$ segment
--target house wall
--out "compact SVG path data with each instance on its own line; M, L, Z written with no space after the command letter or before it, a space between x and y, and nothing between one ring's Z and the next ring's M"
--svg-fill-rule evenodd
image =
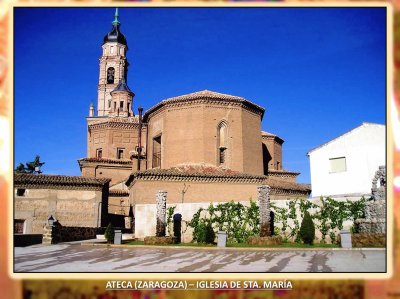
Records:
M101 224L101 214L103 195L102 191L50 189L25 189L25 196L17 196L17 188L15 189L14 210L14 219L21 219L25 220L24 227L24 233L29 234L42 234L44 225L51 214L58 220L61 225L66 226L91 227L99 227Z
M313 197L325 196L340 197L352 197L359 198L362 194L371 194L371 183L376 171L380 165L386 165L386 153L385 126L373 124L364 124L360 127L355 129L333 141L309 153L310 159L312 194ZM329 158L346 157L346 171L331 173L330 164Z

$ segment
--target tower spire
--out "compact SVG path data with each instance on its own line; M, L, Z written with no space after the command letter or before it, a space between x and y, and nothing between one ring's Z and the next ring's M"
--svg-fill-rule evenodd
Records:
M120 23L118 19L119 18L118 13L118 9L117 7L115 13L114 17L114 21L111 23L115 26L120 25Z

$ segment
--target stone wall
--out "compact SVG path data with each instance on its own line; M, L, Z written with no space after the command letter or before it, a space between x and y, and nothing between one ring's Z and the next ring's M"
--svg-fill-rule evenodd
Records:
M42 234L42 230L50 215L57 219L63 226L92 227L97 227L102 225L102 221L105 217L102 205L107 205L107 202L103 203L103 201L107 201L101 190L84 190L40 189L25 189L24 197L15 195L14 206L14 219L20 219L25 221L24 228L24 233L29 234Z
M100 230L98 227L68 227L55 223L53 226L45 225L43 229L43 244L54 244L63 242L80 241L80 240L95 239Z
M135 237L142 239L146 236L154 236L156 232L156 227L155 223L156 215L155 192L153 195L153 204L136 204L135 209ZM210 202L196 203L170 203L169 198L170 193L168 193L167 204L167 209L169 207L176 206L175 210L175 214L182 214L183 223L182 224L182 229L186 230L182 237L182 242L190 242L192 239L192 232L191 228L186 228L185 221L190 221L199 208L208 208ZM290 200L271 200L270 203L278 207L285 207ZM353 226L353 221L344 221L343 226L346 230ZM321 234L317 228L318 222L314 221L316 228L316 239L321 240ZM276 221L274 222L275 230L282 228L282 224ZM251 201L238 201L247 207ZM300 211L297 211L298 221L301 223ZM289 220L288 224L293 227L293 221ZM326 236L326 243L330 242L329 236ZM318 200L313 200L313 203L318 204ZM220 202L214 201L214 206ZM310 212L311 214L315 211L311 209ZM339 234L339 230L337 230L335 234ZM256 201L256 197L252 200ZM167 233L168 235L168 228Z
M358 227L358 231L361 233L374 234L382 234L386 233L386 169L384 166L380 166L374 177L372 181L372 189L371 187L372 198L366 202L365 207L365 212L364 218L357 219L356 223Z
M154 199L154 204L139 204L135 205L135 237L141 239L147 236L156 236L156 204ZM209 202L205 203L169 203L169 197L167 197L167 209L170 207L176 206L174 213L182 215L182 229L184 232L182 235L182 242L190 242L192 239L192 229L185 224L190 221L195 213L201 208L207 209L210 204ZM167 236L170 231L173 235L172 225L166 230ZM249 206L250 201L239 201L244 205ZM214 206L220 202L213 202Z
M385 247L386 245L386 234L378 233L364 233L360 234L352 234L352 246L355 247Z

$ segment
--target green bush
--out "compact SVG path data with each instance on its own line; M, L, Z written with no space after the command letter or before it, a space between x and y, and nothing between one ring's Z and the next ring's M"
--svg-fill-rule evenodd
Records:
M109 223L105 231L105 235L104 233L105 239L106 239L108 243L113 243L114 241L114 228L111 223Z
M205 242L206 234L208 240L213 242L217 231L226 231L228 236L228 243L243 243L247 241L248 237L258 235L260 230L259 208L255 202L250 201L250 206L245 206L239 202L232 202L220 203L216 205L210 204L207 209L200 208L193 216L193 217L187 225L193 228L193 241L201 242Z
M299 233L300 237L304 243L304 244L308 244L312 245L315 237L315 227L311 217L309 213L306 211L304 215L304 217L302 221Z
M196 239L198 243L205 243L210 244L214 243L215 238L216 236L211 224L209 223L201 222L198 227L194 239Z

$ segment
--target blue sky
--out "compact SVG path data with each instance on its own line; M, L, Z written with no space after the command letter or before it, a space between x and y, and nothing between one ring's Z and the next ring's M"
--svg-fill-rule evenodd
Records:
M136 112L139 105L147 109L163 99L206 89L244 97L266 108L262 129L276 134L286 141L283 146L283 167L288 170L301 172L298 182L310 183L308 151L350 130L364 122L385 123L386 45L386 12L384 8L119 8L121 30L128 40L129 88L136 93L133 106ZM73 175L80 175L77 160L86 156L86 119L90 102L97 104L97 88L102 41L105 34L110 30L115 8L15 8L14 27L15 163L31 161L37 153L46 164L43 168L44 173Z

